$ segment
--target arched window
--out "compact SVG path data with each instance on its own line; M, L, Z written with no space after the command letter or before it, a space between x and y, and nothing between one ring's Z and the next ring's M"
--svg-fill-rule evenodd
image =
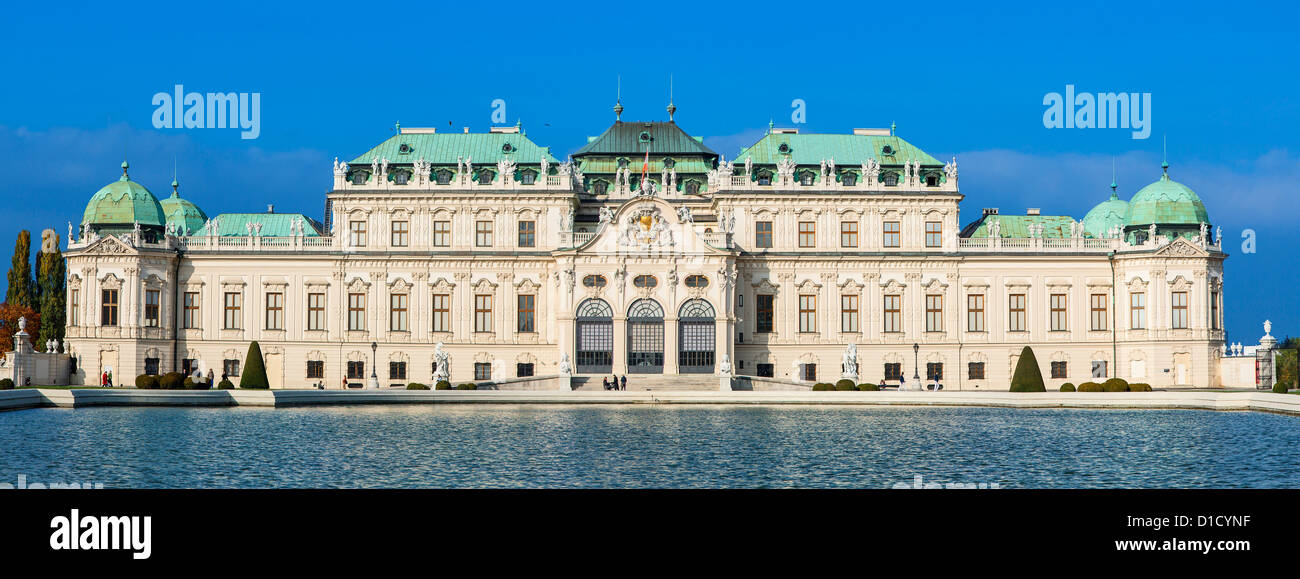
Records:
M367 182L368 177L367 173L363 171L354 171L351 175L351 180L353 185L363 185Z
M715 309L704 299L692 299L683 304L679 310L678 363L680 373L710 373L714 372L715 350Z
M521 177L520 182L525 185L530 185L535 183L537 176L537 172L530 169L522 172L520 176Z
M639 275L634 278L634 286L640 288L653 288L658 286L658 282L656 277L649 275Z
M487 170L480 170L478 174L478 183L481 185L490 185L493 181L495 176L493 171Z
M702 275L691 275L685 278L685 286L692 288L703 288L708 286L709 282L708 278Z
M760 171L758 174L758 184L761 186L770 186L772 183L772 173L769 171Z
M592 287L599 288L607 286L607 281L604 276L596 275L589 275L584 277L582 282L585 287Z
M851 187L856 185L857 175L858 174L850 172L846 172L841 175L841 182L843 186Z
M815 174L811 171L804 171L800 173L800 182L801 186L813 186L815 179Z
M452 173L450 170L442 169L436 172L436 180L437 184L442 185L446 185L450 183L452 177Z
M695 195L699 193L700 185L698 181L689 181L685 183L684 190L685 194L691 195Z
M889 172L884 174L884 184L887 186L898 186L898 174L893 172Z
M583 301L578 308L576 318L601 319L612 318L612 309L606 301L596 298L592 298Z
M411 175L411 171L401 170L397 170L392 175L392 179L395 184L399 185L403 185L407 184Z
M939 179L938 175L934 174L927 174L926 177L926 185L932 187L939 186Z

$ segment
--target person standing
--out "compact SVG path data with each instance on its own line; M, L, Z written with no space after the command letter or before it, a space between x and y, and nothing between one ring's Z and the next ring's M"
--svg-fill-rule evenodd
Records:
M207 374L207 382L210 387L216 385L213 383L215 376L214 371L210 368Z
M602 380L603 389L607 391L610 389L610 385L609 380L607 377L603 377Z
M108 375L107 371L105 371L101 373L101 386L106 387L108 384Z
M620 390L625 391L627 383L627 378L625 374L621 379L621 385Z
M111 368L107 373L107 386L109 387L113 387L113 376Z
M902 391L906 390L905 381L905 376L900 375L899 380L899 386L897 390Z

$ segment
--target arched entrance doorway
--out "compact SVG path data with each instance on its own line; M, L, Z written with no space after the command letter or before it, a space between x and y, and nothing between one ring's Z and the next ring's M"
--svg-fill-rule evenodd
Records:
M604 300L592 298L582 301L576 313L575 333L576 355L576 372L582 374L607 374L612 372L613 340L612 308Z
M628 311L627 330L628 358L628 372L644 374L662 373L664 362L664 313L662 307L653 299L640 299L633 303Z
M715 309L704 299L692 299L683 304L679 311L679 345L678 364L680 373L713 373L715 361Z

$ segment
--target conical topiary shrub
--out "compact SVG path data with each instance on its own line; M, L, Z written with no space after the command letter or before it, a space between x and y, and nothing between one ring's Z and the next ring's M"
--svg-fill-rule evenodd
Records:
M265 389L269 388L263 357L258 342L253 340L250 345L247 353L242 374L240 378L239 388L258 389Z
M1010 387L1010 392L1045 392L1045 384L1038 364L1032 350L1029 346L1025 346L1022 351L1013 375Z

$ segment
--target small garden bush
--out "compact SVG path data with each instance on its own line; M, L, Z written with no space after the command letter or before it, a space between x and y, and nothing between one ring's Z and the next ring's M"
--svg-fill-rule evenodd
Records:
M1278 382L1273 386L1272 391L1274 393L1284 394L1288 393L1288 385L1282 382Z
M1105 392L1125 392L1129 391L1129 387L1128 382L1120 378L1112 378L1105 381L1102 385Z
M211 389L212 383L200 380L196 382L189 379L187 381L186 388L196 390L207 390Z
M231 381L227 379L222 379L218 384L217 389L234 389L234 385Z
M857 388L855 383L851 380L847 379L841 379L835 383L835 391L856 391Z
M879 391L878 384L872 383L861 383L863 384L858 384L857 389L860 391Z
M3 378L5 379L0 379L0 390L13 390L15 386L13 380L8 378Z
M463 383L456 386L456 390L477 390L477 385L474 383Z
M1129 391L1136 392L1151 392L1152 388L1149 384L1143 383L1130 383L1129 386Z
M136 377L135 382L135 386L140 389L159 389L159 376L143 374Z
M421 383L411 382L406 387L407 390L430 390L429 386Z
M197 389L196 384L192 377L186 376L183 381L183 389L190 390Z
M1029 346L1025 346L1022 351L1017 363L1010 386L1010 392L1046 392L1045 385L1040 369L1033 352Z
M435 386L435 390L450 390L452 387L450 381L443 380L438 382Z
M184 382L186 378L181 374L177 372L170 372L163 375L159 378L159 389L176 390L184 388Z
M1103 392L1103 387L1101 384L1093 382L1086 382L1079 385L1077 391L1080 392Z
M1075 386L1071 383L1068 382L1061 385L1059 390L1062 392L1075 392L1076 390Z
M812 391L834 391L834 386L829 383L817 383L812 386Z

